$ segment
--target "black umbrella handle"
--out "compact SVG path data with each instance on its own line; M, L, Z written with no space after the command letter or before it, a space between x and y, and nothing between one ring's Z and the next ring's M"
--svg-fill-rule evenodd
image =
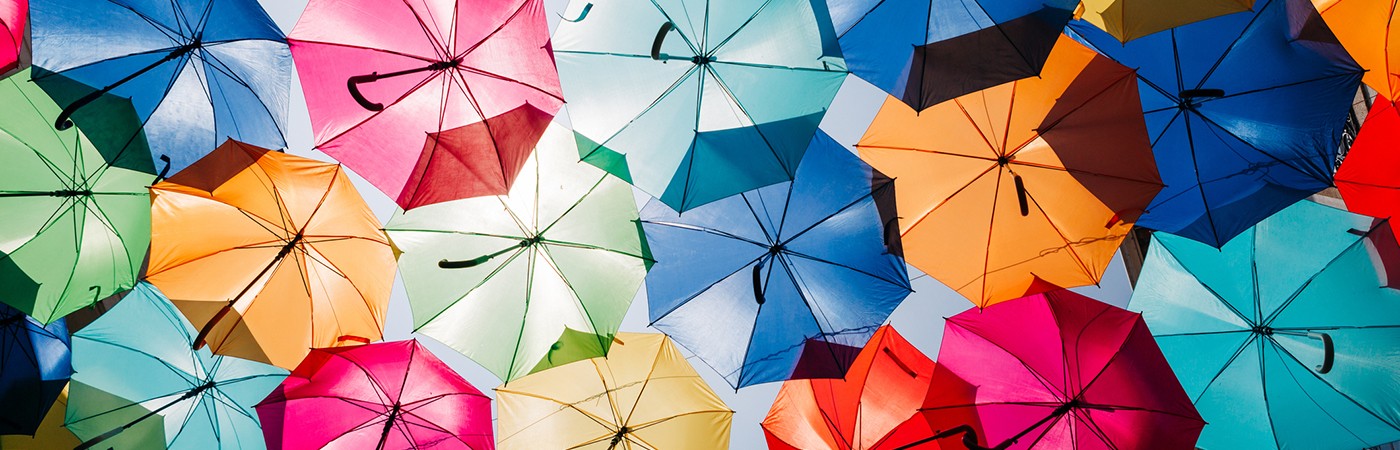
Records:
M650 57L655 60L662 60L660 51L666 37L674 26L670 21L662 23L653 41L650 53Z
M123 78L112 84L93 92L87 94L65 107L56 119L54 125L57 130L67 130L73 126L71 118L78 110L107 94L113 90L157 67L166 63L184 56L202 45L201 36L197 34L193 41L174 49L163 58Z
M752 285L756 303L761 307L766 302L761 274L767 254L763 257L761 257L752 270Z
M146 419L156 415L172 406L186 400L194 397L203 391L214 387L216 383L212 380L202 385L195 387L188 391L180 397L166 404L135 419L120 427L113 429L80 444L73 450L86 450L104 441L113 437L138 424Z
M168 175L171 168L171 158L167 155L163 154L159 156L159 160L163 162L163 167L153 181L152 185L156 184L167 178Z
M470 268L478 266L494 258L515 250L532 246L540 242L543 238L535 237L522 240L518 245L505 248L490 254L484 255L468 260L453 260L443 259L438 262L438 267L444 269L455 269Z
M1029 206L1028 195L1021 176L1013 174L1014 183L1017 193L1019 205L1019 208L1021 216L1025 217L1029 215Z
M1335 349L1334 342L1329 334L1321 332L1310 332L1306 335L1310 338L1322 341L1324 352L1324 356L1322 364L1315 367L1319 374L1325 374L1331 371L1333 367L1335 355Z
M352 98L364 109L376 112L381 111L386 107L382 104L373 102L367 99L359 89L359 85L371 83L384 79L397 77L416 73L432 71L439 71L457 67L461 64L460 58L449 61L443 61L435 62L426 66L417 68L382 74L375 72L365 75L353 76L347 79L347 89Z
M962 443L968 450L993 450L1000 449L1000 446L993 448L979 446L976 429L968 425L960 425L958 426L938 433L930 437L896 448L895 450L904 450L916 448L916 447L942 439L962 434Z

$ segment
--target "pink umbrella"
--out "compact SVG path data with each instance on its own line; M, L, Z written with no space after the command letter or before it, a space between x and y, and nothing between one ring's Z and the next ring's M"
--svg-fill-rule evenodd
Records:
M0 0L0 27L4 33L4 37L0 38L0 74L7 73L18 67L20 54L23 43L28 13L28 0Z
M981 443L973 448L1138 449L1192 449L1205 424L1171 370L1140 315L1067 291L1059 290L1010 301L981 310L972 309L948 319L933 383L939 384L938 371L947 371L976 387L975 399L971 404L939 393L948 391L934 387L925 403L924 411L975 409L981 426L957 427L937 437L963 433L965 440Z
M311 0L289 39L307 100L317 147L360 174L405 209L462 198L506 194L523 163L563 103L542 0Z
M322 448L393 449L415 448L493 450L490 400L415 340L350 347L314 349L283 383L256 407L269 449L318 449Z

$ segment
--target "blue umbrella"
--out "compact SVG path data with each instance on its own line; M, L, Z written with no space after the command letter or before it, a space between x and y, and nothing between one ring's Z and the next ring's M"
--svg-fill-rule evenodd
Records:
M859 350L911 290L903 259L899 257L893 181L879 174L825 134L818 133L797 171L795 181L746 192L679 214L657 200L648 204L641 213L643 227L655 262L646 282L651 324L699 356L735 387L796 378L841 377Z
M1375 259L1378 248L1367 238L1386 224L1304 200L1270 217L1218 249L1181 237L1156 232L1129 307L1142 312L1165 356L1203 418L1208 422L1197 446L1208 449L1280 448L1328 449L1365 448L1400 439L1400 357L1395 350L1400 338L1400 291L1385 287Z
M99 149L113 165L153 173L176 173L230 138L262 147L281 148L289 98L291 56L284 36L255 0L178 0L155 2L118 2L103 0L31 0L34 79L64 108L53 125L60 130L78 124L91 136L96 128L108 128L113 108L134 107L142 127L124 125L102 131L117 137L93 140L107 145ZM130 105L102 100L109 95L130 99Z
M841 49L851 72L900 99L914 109L919 110L970 93L1039 74L1066 23L1070 20L1078 0L827 0Z
M62 318L46 326L19 311L0 303L0 406L0 435L15 434L33 435L72 374L70 359L70 345L66 323Z
M1070 27L1092 46L1138 72L1144 112L1164 187L1138 222L1139 226L1165 231L1219 247L1259 221L1297 201L1330 186L1346 118L1363 72L1337 41L1308 0L1261 0L1249 11L1226 15L1143 37L1126 44L1086 22L1074 22Z

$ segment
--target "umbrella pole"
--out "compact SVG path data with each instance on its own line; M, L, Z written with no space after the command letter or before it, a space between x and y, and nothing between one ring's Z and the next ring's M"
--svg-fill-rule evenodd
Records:
M380 439L376 448L378 450L383 450L386 444L394 423L397 419L401 409L401 405L395 403L392 408L386 422Z
M137 424L150 417L158 414L164 410L179 403L196 396L200 393L215 386L215 381L209 381L204 384L193 388L177 399L143 415L136 419L120 427L108 431L85 442L74 448L74 450L85 450L90 448L101 442L117 435L129 428Z
M174 49L163 58L123 78L112 84L83 96L64 108L56 119L54 125L56 129L61 131L73 127L71 117L79 109L107 94L111 91L161 65L179 58L193 51L202 45L202 34L196 34L193 41Z
M978 444L976 430L969 425L964 424L936 434L930 437L896 448L895 450L904 450L913 448L923 444L954 436L958 434L963 434L962 443L970 450L1005 450L1032 431L1049 422L1068 413L1075 408L1083 406L1078 400L1073 400L1058 407L1047 416L1013 436L992 447L985 447Z
M264 276L272 269L278 265L303 238L303 231L298 231L292 240L288 241L270 263L262 269L252 281L247 285L222 308L203 326L192 344L192 349L197 350L205 346L208 335L213 329L232 309L235 303L240 299Z

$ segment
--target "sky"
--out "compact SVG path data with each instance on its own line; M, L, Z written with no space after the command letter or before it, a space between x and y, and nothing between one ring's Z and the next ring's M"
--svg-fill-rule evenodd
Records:
M914 291L892 315L890 322L904 337L932 358L936 358L943 328L943 319L970 308L972 304L931 277L924 276L911 266ZM764 437L760 425L781 385L774 383L746 387L736 392L715 372L697 358L689 357L698 372L734 412L730 449L765 449ZM821 125L822 129L849 149L861 136L887 95L883 91L854 77L848 77ZM495 376L459 353L426 337L412 333L411 314L401 279L396 277L385 332L385 340L402 340L416 337L475 386L494 398L492 390L501 383ZM287 133L288 153L326 161L334 161L327 155L314 149L310 122L299 81L294 75ZM1131 290L1120 258L1115 258L1098 287L1079 288L1075 291L1118 306L1126 306ZM306 0L258 0L286 34L290 33L306 4ZM396 209L395 203L351 171L351 178L381 222L386 222ZM644 286L639 291L621 327L624 332L659 332L647 326L646 295ZM568 7L568 0L544 0L552 31L562 14ZM636 190L639 209L648 198ZM567 113L562 113L556 121L567 126ZM691 355L686 349L681 348L682 354ZM580 7L576 5L568 11L575 11Z

